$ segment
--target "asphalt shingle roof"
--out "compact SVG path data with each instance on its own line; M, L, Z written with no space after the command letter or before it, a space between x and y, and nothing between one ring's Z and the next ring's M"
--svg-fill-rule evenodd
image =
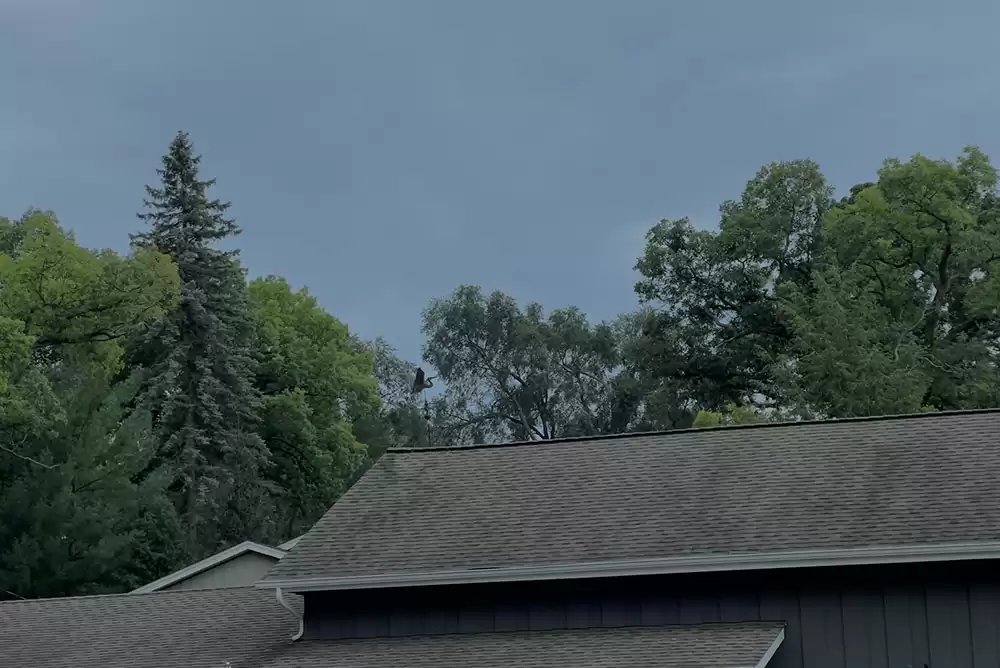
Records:
M662 557L935 544L1000 540L1000 496L995 492L1000 473L1000 412L987 411L673 432L599 439L418 451L389 451L269 573L265 581L584 563Z
M245 668L261 654L292 644L291 637L299 627L292 614L277 603L273 591L233 588L14 601L0 603L0 666L32 668L228 668ZM288 596L289 604L301 605L296 596Z
M784 627L782 623L705 624L704 625L497 633L324 641L301 641L263 657L260 668L328 668L332 666L358 668L546 668L752 668L758 664Z

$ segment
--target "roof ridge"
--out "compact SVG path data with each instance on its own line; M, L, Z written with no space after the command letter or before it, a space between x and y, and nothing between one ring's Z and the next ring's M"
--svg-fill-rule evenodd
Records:
M807 425L889 421L976 414L1000 413L1000 408L984 408L980 409L962 409L870 416L860 416L845 418L835 418L723 425L609 434L497 443L469 444L450 446L409 447L404 446L388 448L385 454L396 453L405 454L431 452L472 450L583 442L654 436L664 436L702 432L777 428Z

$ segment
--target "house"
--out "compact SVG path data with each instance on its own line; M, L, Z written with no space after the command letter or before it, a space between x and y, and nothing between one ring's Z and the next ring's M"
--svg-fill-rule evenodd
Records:
M300 536L274 547L250 541L245 541L147 584L136 589L131 593L148 593L160 591L192 589L212 589L234 587L249 587L262 578L276 562L302 538Z
M855 666L956 668L1000 665L1000 411L970 411L850 420L731 427L501 445L389 451L254 587L0 603L0 664L39 666L184 666L281 668L486 667L727 667L812 668Z

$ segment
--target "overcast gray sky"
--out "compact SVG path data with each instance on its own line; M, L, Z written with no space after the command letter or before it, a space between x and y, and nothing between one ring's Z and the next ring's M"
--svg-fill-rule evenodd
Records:
M703 226L715 225L719 201L736 195L761 164L811 156L840 190L872 177L883 158L919 153L951 158L970 142L996 154L1000 99L1000 2L982 1L620 0L453 0L0 0L0 215L17 216L30 206L53 209L84 245L125 249L146 184L176 129L189 130L204 159L204 175L218 177L217 196L231 200L244 233L239 242L251 275L279 274L315 293L325 307L366 338L383 335L411 360L420 356L419 314L427 301L472 282L550 307L577 304L597 320L635 307L632 268L646 229L662 217L690 216Z

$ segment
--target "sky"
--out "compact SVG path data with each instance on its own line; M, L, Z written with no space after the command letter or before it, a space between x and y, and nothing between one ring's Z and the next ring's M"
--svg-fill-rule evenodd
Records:
M126 251L144 190L175 131L188 130L203 159L203 176L218 178L214 196L229 200L244 234L237 240L250 275L284 275L295 288L307 286L324 307L364 338L384 337L412 362L420 358L420 312L432 300L467 282L552 308L577 304L595 321L635 308L633 267L647 230L660 219L688 216L702 228L717 225L719 203L736 196L763 163L812 157L842 194L855 183L871 179L886 156L952 158L968 143L997 155L1000 114L1000 3L985 1L869 0L865 1L737 0L503 0L0 0L0 216L17 217L29 207L53 210L83 245Z

